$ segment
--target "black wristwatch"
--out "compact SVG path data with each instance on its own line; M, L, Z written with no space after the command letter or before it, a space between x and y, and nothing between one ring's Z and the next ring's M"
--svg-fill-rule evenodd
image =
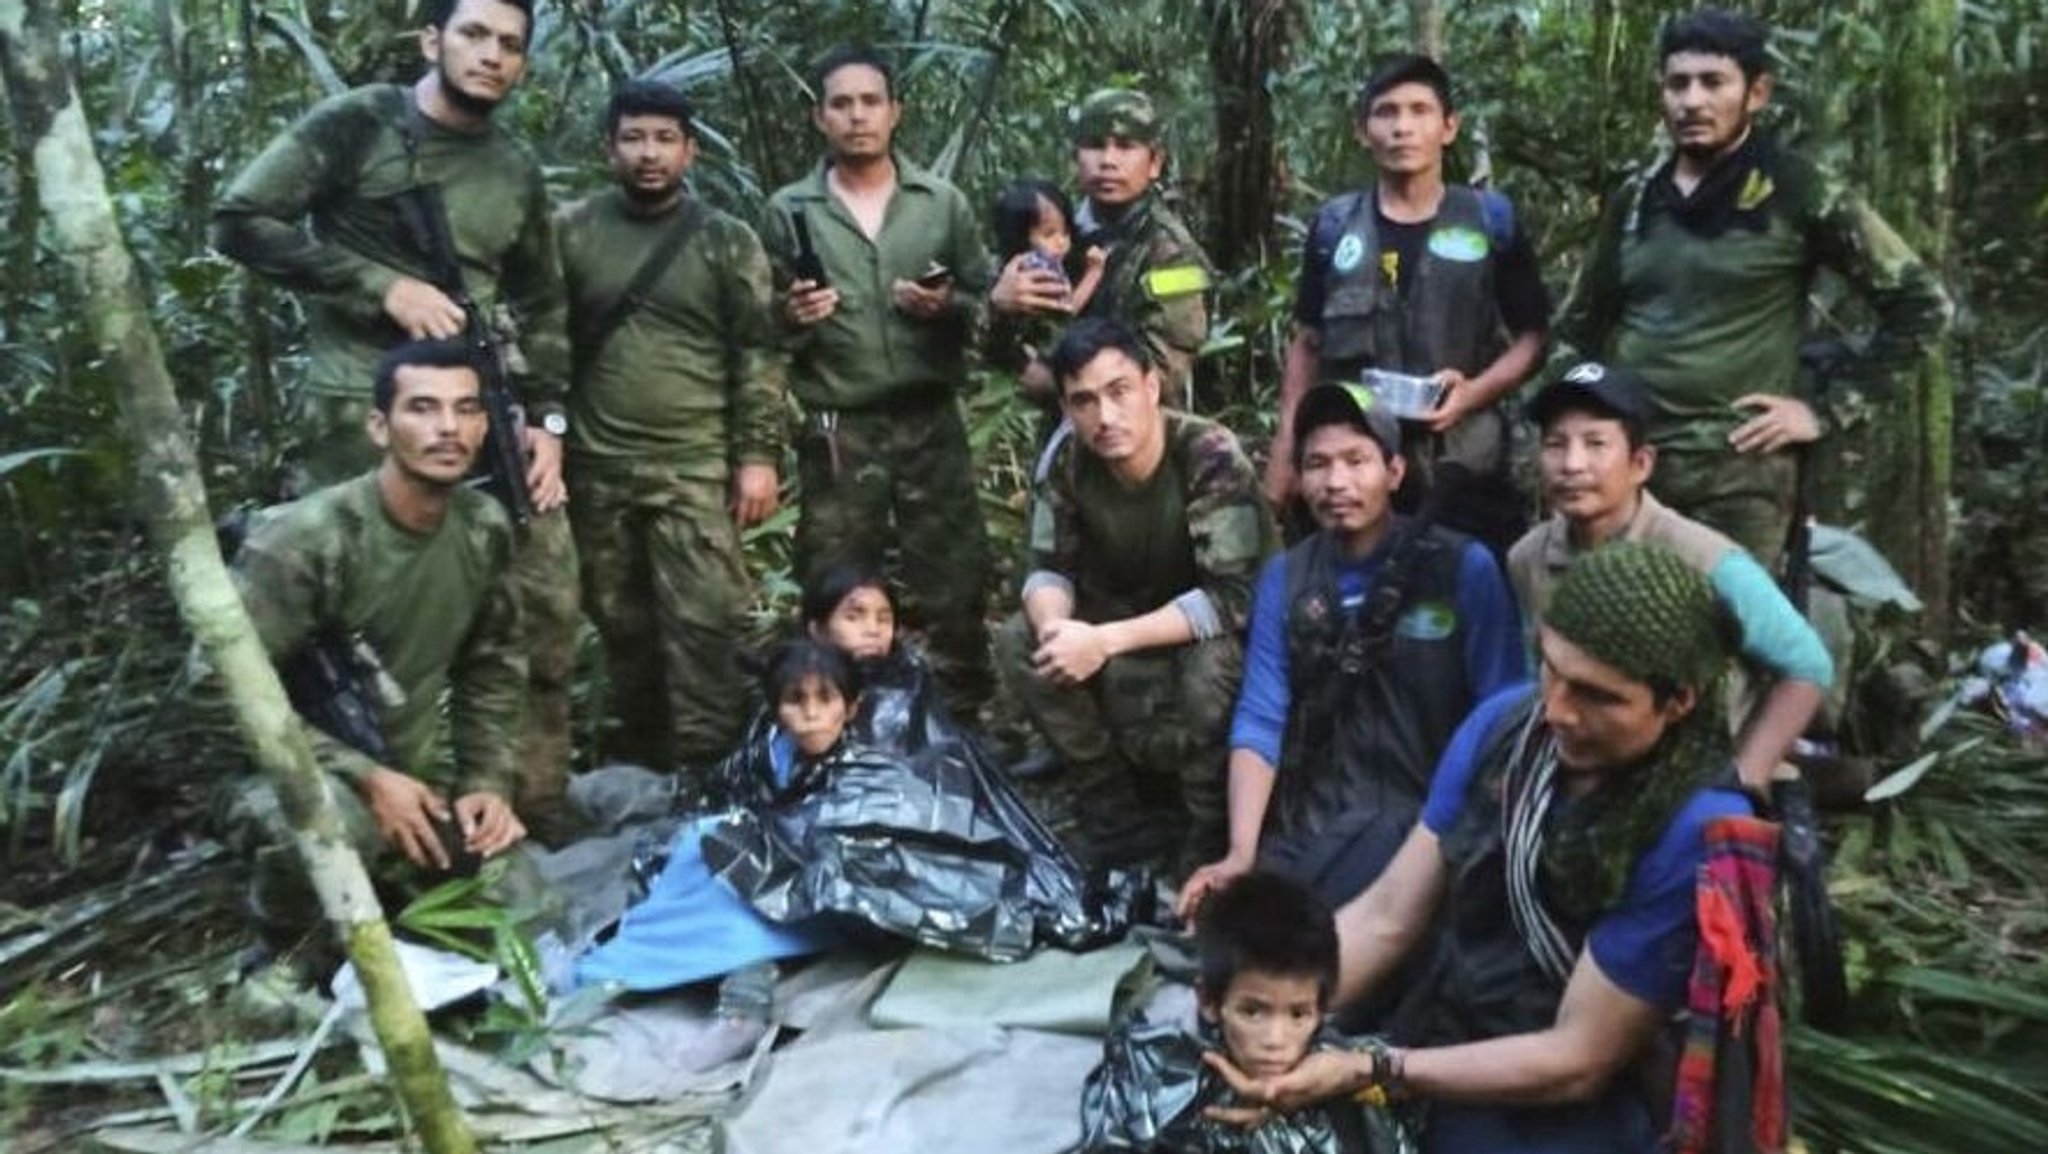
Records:
M567 416L559 411L550 411L540 419L540 428L545 432L556 437L565 436L569 428Z

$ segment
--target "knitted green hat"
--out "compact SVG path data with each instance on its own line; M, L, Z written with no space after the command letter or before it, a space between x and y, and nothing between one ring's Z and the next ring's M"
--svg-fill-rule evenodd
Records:
M1722 673L1732 648L1726 635L1725 616L1706 577L1671 550L1657 545L1623 541L1606 545L1576 560L1562 579L1542 620L1545 625L1595 658L1642 682L1662 681L1681 686L1704 687Z

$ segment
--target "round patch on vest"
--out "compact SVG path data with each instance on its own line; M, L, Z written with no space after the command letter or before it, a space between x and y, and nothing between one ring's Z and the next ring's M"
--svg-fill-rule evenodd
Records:
M1332 258L1332 266L1338 273L1349 273L1355 270L1363 260L1365 247L1361 238L1355 234L1347 234L1342 238Z
M1458 618L1451 606L1442 602L1430 601L1417 604L1397 620L1394 631L1397 636L1411 640L1434 641L1446 639L1456 630Z
M1432 231L1428 239L1428 248L1433 255L1446 260L1469 263L1484 260L1490 252L1490 243L1484 233L1467 227L1455 226Z

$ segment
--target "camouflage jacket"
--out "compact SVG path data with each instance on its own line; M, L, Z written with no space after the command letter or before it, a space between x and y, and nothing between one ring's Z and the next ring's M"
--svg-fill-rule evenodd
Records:
M1183 408L1188 404L1193 364L1208 335L1207 293L1213 279L1209 261L1181 218L1162 203L1158 193L1153 190L1111 221L1097 220L1093 203L1085 203L1079 211L1079 246L1102 246L1110 252L1103 279L1081 315L1114 317L1140 333L1160 370L1166 405Z
M1610 360L1640 372L1652 393L1652 441L1669 450L1725 452L1727 435L1744 417L1731 403L1744 393L1800 394L1798 348L1807 326L1807 294L1819 269L1832 269L1865 297L1878 317L1867 360L1881 373L1895 372L1924 355L1947 322L1950 307L1938 281L1891 228L1835 175L1759 135L1710 173L1690 197L1681 197L1671 183L1669 161L1632 178L1608 202L1594 242L1555 331L1553 369L1586 358Z
M1164 412L1166 451L1155 473L1138 486L1127 486L1074 437L1063 442L1034 500L1029 537L1031 564L1026 591L1050 581L1071 590L1079 619L1100 623L1140 615L1172 602L1181 608L1201 638L1242 632L1249 618L1253 590L1262 561L1275 549L1277 533L1253 468L1232 432L1215 422L1170 410Z
M213 216L212 242L219 251L290 289L307 294L309 388L319 393L358 395L369 385L378 358L404 335L382 312L383 293L402 275L430 280L431 262L394 204L394 195L420 185L439 186L468 290L505 337L515 336L529 370L517 383L524 399L539 412L557 406L566 384L567 348L560 283L549 233L548 207L539 166L527 149L494 124L476 132L455 131L422 115L409 88L375 84L322 100L272 142L233 180Z
M698 204L692 231L676 256L592 357L592 350L577 346L567 449L583 463L650 462L672 466L681 476L722 482L738 462L779 464L783 445L783 365L775 354L769 266L762 245L750 227L729 215ZM581 334L620 297L676 220L674 212L651 218L631 213L622 194L612 189L567 206L557 216L554 230L572 318L571 333Z
M368 473L262 513L236 560L235 583L267 652L281 659L327 628L362 637L404 698L380 703L382 726L400 764L390 767L459 795L490 790L508 798L528 679L517 602L508 585L513 542L510 522L496 501L474 489L457 488L443 524L429 535L401 529L384 511L375 473ZM307 726L324 769L352 782L375 767L368 757Z

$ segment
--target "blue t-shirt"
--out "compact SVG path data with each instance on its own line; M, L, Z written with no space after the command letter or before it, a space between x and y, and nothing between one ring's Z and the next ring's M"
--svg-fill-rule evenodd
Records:
M1292 701L1287 635L1287 554L1283 553L1267 561L1255 589L1242 685L1232 721L1231 747L1251 750L1276 767L1281 762L1283 738ZM1455 602L1464 644L1464 661L1471 700L1479 701L1508 686L1523 682L1528 676L1517 605L1492 555L1483 545L1470 541L1461 555ZM1339 562L1336 577L1342 610L1349 616L1358 613L1390 550L1387 542L1363 560Z
M1697 874L1706 852L1704 826L1721 818L1754 814L1748 797L1736 789L1706 788L1694 792L1635 868L1620 903L1593 923L1585 945L1604 976L1629 994L1660 1009L1674 1009L1683 1002L1697 947L1695 912ZM1531 689L1525 686L1499 693L1477 706L1458 729L1439 763L1421 818L1424 825L1439 837L1447 836L1461 813L1481 752L1503 721L1530 697Z

